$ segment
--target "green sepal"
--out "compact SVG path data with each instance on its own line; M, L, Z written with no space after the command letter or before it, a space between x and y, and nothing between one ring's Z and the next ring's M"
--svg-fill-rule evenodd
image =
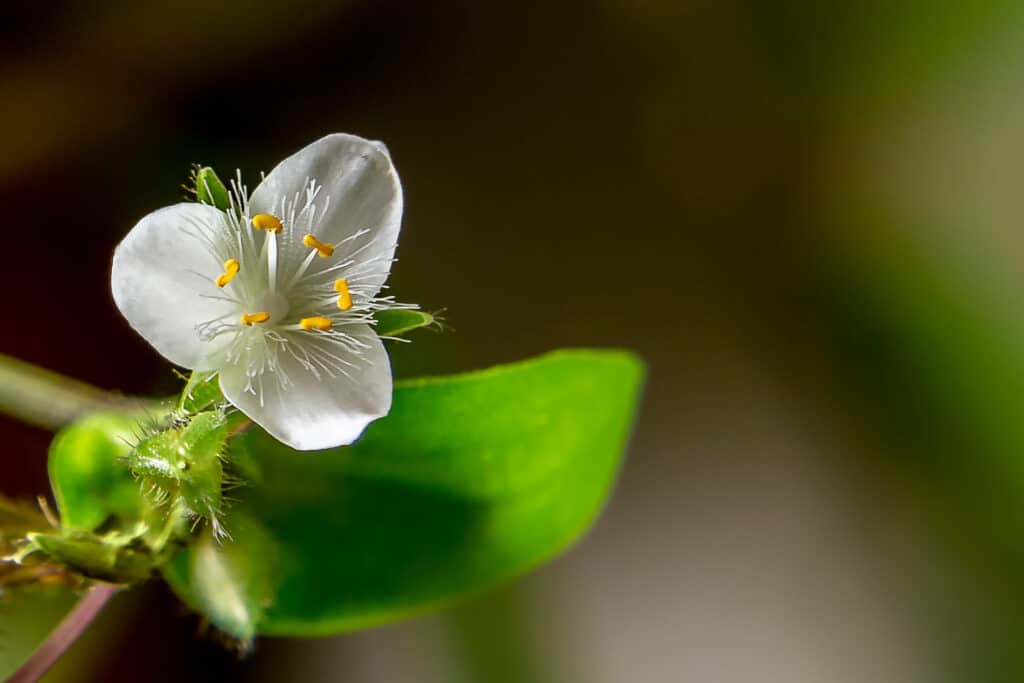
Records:
M28 546L19 553L23 556L36 552L42 552L52 561L66 566L87 577L114 583L130 583L144 580L153 574L156 568L167 559L151 552L143 540L144 527L140 526L133 534L112 533L99 536L90 532L71 531L64 533L31 533L27 535Z
M213 372L192 372L183 390L178 403L179 410L186 413L197 413L220 405L225 401L220 388L218 373Z
M156 506L179 502L183 504L186 514L206 519L216 525L222 508L222 488L224 480L223 454L228 433L227 420L223 412L215 409L178 419L169 425L158 428L138 441L125 460L129 468Z
M415 329L433 324L436 320L435 316L427 312L418 310L393 309L374 312L374 316L377 322L375 328L377 335L383 337L390 337L399 336Z
M211 167L206 166L195 171L194 182L197 200L201 203L210 205L222 210L227 210L231 208L230 196L228 190Z

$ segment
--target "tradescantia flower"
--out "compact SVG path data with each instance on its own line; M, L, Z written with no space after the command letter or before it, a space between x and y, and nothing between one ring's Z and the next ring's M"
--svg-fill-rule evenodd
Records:
M249 194L239 178L232 183L231 208L223 210L201 203L179 203L144 216L117 247L113 258L112 285L115 302L132 327L171 362L196 371L216 371L225 398L282 442L305 451L352 443L371 421L388 413L391 404L392 380L388 356L372 325L376 310L416 307L397 303L392 296L379 296L390 272L404 203L400 182L385 146L352 135L336 134L324 137L284 160Z

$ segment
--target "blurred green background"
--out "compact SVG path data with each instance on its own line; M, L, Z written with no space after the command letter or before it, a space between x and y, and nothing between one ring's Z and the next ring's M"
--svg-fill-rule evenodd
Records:
M126 394L169 391L176 385L169 367L120 319L109 294L109 261L114 245L143 214L179 199L191 162L255 175L320 135L340 130L386 141L405 184L407 208L392 291L445 314L450 328L394 350L399 376L481 367L568 345L622 346L638 350L651 365L644 405L617 493L596 528L575 550L523 580L451 612L350 636L313 640L262 639L254 656L239 662L158 585L123 594L52 680L463 682L780 681L1010 681L1024 674L1024 241L1024 6L1004 0L824 3L685 0L526 2L78 2L6 5L0 35L1 351ZM29 497L46 491L46 433L3 419L0 423L0 492Z

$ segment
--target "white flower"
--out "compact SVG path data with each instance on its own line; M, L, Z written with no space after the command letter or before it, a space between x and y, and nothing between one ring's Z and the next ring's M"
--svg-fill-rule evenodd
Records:
M116 248L111 283L116 304L132 326L170 362L199 371L217 371L225 398L282 442L305 451L352 443L372 420L389 413L393 384L388 357L372 326L374 310L412 307L378 295L388 277L399 231L403 204L401 184L384 145L350 135L336 133L315 142L281 162L249 196L239 177L233 184L232 209L225 211L201 203L181 203L161 209L143 218Z

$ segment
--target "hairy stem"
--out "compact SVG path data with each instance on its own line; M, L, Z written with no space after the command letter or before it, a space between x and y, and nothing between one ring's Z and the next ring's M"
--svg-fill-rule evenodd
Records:
M46 640L16 672L8 679L7 683L33 683L39 680L69 648L100 613L110 599L119 591L120 587L110 584L98 584L87 593L83 597Z
M87 411L110 406L116 402L110 395L95 387L0 353L0 413L46 429L56 429L66 424L82 413Z

